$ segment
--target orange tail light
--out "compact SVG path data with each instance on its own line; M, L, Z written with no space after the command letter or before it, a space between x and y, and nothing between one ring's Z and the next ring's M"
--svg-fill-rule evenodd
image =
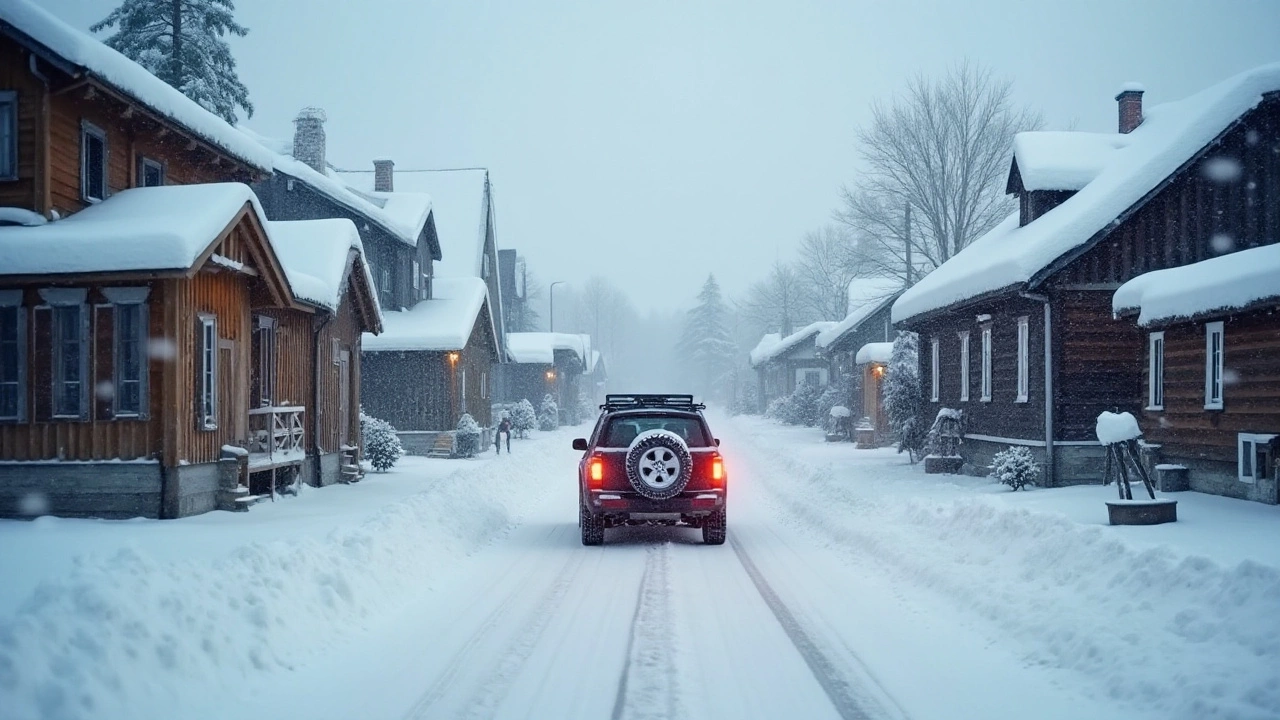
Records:
M712 462L712 467L711 476L713 481L719 482L723 482L725 475L723 461L722 457L715 457Z
M593 486L601 486L604 474L604 464L602 458L596 457L591 460L589 464L589 477Z

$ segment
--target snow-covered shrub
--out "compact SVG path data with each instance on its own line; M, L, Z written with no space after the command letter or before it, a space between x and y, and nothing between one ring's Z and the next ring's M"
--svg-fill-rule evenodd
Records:
M830 424L832 415L831 410L838 406L846 407L851 395L851 384L850 377L845 373L838 373L834 382L826 386L816 402L815 422Z
M754 383L748 382L743 384L742 388L737 394L730 408L732 414L736 415L741 414L751 415L759 413L759 396L757 387Z
M765 412L766 417L782 422L790 422L789 418L793 417L792 402L792 396L787 395L776 398L770 402Z
M925 414L918 364L918 339L915 333L900 332L894 342L890 363L886 373L884 388L884 403L891 430L898 437L898 452L907 452L912 463L917 462L923 453L929 427Z
M793 418L788 421L792 424L810 426L818 425L825 420L825 414L819 404L823 391L823 386L804 380L798 384L792 396L792 404Z
M559 412L557 404L552 395L548 394L543 398L538 415L538 426L540 430L547 431L556 430L559 426Z
M468 413L463 413L456 426L456 452L461 457L473 457L479 452L481 428L477 421Z
M1040 467L1033 454L1028 448L1019 446L1008 448L996 454L991 465L992 477L1016 491L1029 484L1035 484L1040 475Z
M360 423L365 455L374 469L380 472L384 472L394 466L398 459L404 455L404 451L395 429L386 421L367 415L362 411L360 415Z
M511 416L513 433L515 437L522 438L526 437L528 432L536 428L538 424L537 414L531 402L527 399L523 399L512 408Z

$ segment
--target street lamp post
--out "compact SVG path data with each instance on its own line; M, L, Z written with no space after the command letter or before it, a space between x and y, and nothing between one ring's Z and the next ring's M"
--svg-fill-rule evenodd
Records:
M554 332L554 290L556 285L562 284L566 284L567 281L555 281L550 284L549 289L549 300L550 304L549 313L549 331Z

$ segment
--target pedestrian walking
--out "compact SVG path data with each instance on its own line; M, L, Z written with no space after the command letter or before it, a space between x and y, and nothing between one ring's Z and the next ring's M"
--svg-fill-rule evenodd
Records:
M503 434L505 433L506 437L506 448L509 455L510 453L510 443L512 428L512 423L509 417L504 415L499 424L495 433L495 453L501 454Z

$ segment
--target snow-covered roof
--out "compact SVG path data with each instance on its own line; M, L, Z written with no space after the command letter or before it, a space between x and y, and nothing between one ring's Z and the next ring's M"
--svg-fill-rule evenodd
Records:
M272 221L267 223L268 236L288 278L294 298L334 312L339 306L352 250L363 258L364 250L358 232L353 222L346 218L291 221ZM366 263L360 262L369 288L375 287Z
M0 4L0 32L8 25L45 48L66 63L137 101L159 116L175 123L193 135L240 161L268 173L272 166L269 152L243 135L219 116L207 110L133 61L94 38L64 23L46 10L27 0L7 0Z
M478 278L438 278L433 281L433 298L419 302L407 310L383 312L383 333L376 336L366 333L363 337L363 349L367 351L447 351L464 349L487 297L486 286Z
M774 359L796 347L805 341L826 330L835 327L838 323L827 321L819 321L810 324L799 330L783 338L767 343L768 339L779 337L775 334L765 335L757 346L750 354L750 363L754 367Z
M580 361L584 361L590 349L590 336L565 333L539 332L520 332L507 334L507 355L513 363L550 364L554 362L554 354L556 350L573 352Z
M1126 146L1130 138L1128 134L1049 131L1019 132L1013 141L1014 159L1025 190L1032 191L1041 190L1072 191L1079 190L1092 181L1113 158L1116 151Z
M895 278L857 278L849 284L849 313L843 320L819 334L815 342L819 348L827 348L847 333L856 331L867 319L881 309L887 302L891 301L902 288L902 281Z
M893 305L893 321L899 322L989 293L1041 280L1038 275L1060 258L1080 248L1105 229L1262 100L1263 93L1280 90L1280 62L1246 71L1181 101L1156 106L1144 111L1144 122L1129 134L1128 146L1114 151L1111 161L1077 194L1022 228L1016 212L905 292Z
M242 183L213 183L127 189L67 217L44 225L0 227L0 275L19 275L65 273L188 270L248 202L264 226L265 216L252 190Z
M855 358L855 363L860 365L870 363L889 363L891 359L894 342L876 342L863 345L857 352Z
M1236 252L1184 266L1145 273L1123 284L1113 296L1113 311L1117 314L1138 313L1138 325L1145 326L1170 320L1223 314L1269 302L1280 304L1280 243Z
M434 264L434 273L439 277L482 276L482 260L487 222L487 210L485 202L485 170L458 170L454 171L403 171L395 173L394 180L397 195L404 193L430 196L430 208L441 249L441 259ZM346 181L363 190L372 191L372 173L339 173Z

